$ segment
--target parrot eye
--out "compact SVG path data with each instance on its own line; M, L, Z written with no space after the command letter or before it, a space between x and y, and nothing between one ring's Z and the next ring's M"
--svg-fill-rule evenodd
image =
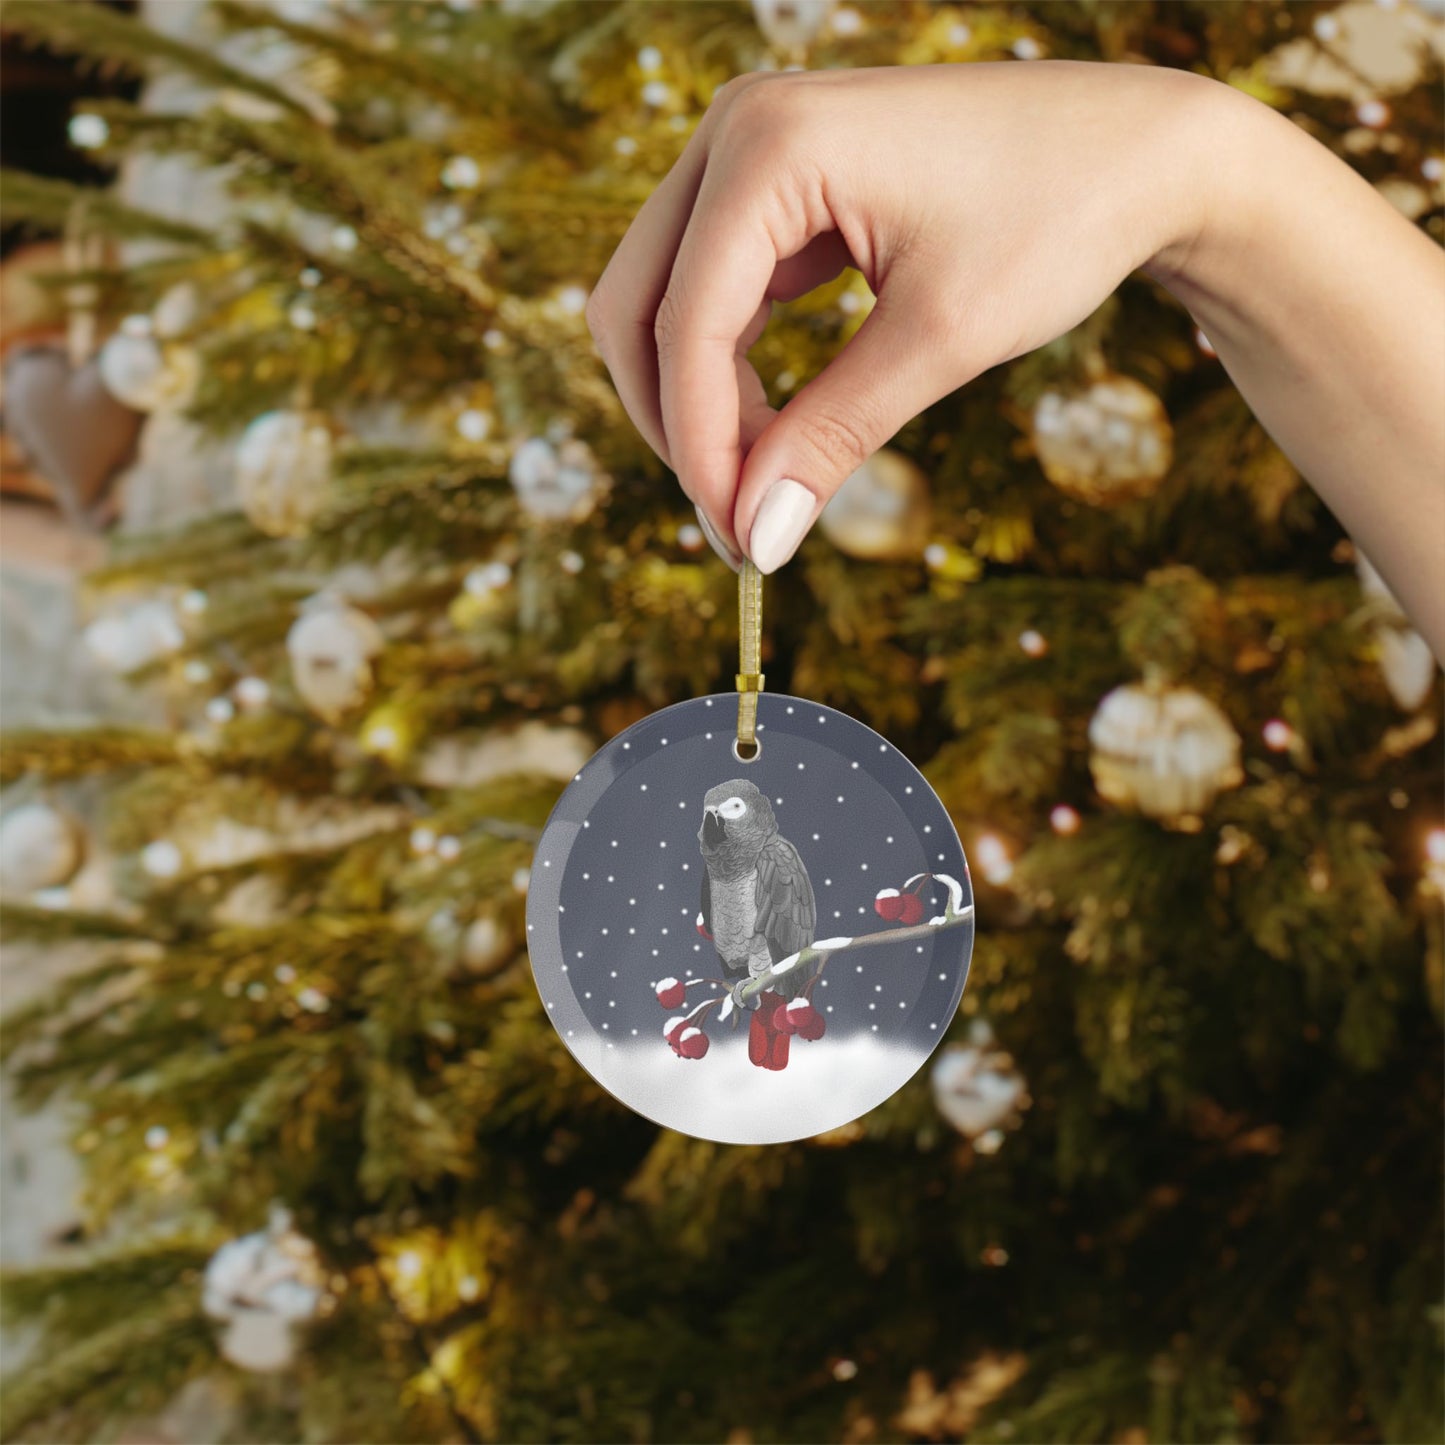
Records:
M742 799L733 796L721 804L717 810L720 816L726 819L733 819L740 818L746 811L746 806Z

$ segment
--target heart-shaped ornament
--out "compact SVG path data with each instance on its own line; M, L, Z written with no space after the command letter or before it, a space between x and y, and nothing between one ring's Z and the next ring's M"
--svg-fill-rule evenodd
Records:
M95 507L122 466L131 458L144 417L115 399L105 387L94 359L75 367L61 348L46 346L17 350L6 359L4 373L5 427L54 491L59 505L73 524L90 524Z

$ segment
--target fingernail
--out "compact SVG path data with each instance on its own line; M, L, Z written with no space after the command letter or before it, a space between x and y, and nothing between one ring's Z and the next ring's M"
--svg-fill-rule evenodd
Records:
M741 557L725 543L701 508L695 507L699 526L713 550L735 573L741 569Z
M810 490L795 480L785 478L774 482L765 495L753 522L749 538L749 552L760 573L770 574L792 557L812 524L817 510L817 499Z

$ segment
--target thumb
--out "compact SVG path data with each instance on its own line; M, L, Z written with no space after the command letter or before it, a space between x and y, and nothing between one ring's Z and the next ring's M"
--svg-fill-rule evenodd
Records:
M936 301L907 305L895 294L881 295L870 316L842 352L794 397L761 432L743 464L734 519L734 532L761 573L772 573L793 555L823 508L845 479L916 414L968 379L960 355L959 336L941 324Z

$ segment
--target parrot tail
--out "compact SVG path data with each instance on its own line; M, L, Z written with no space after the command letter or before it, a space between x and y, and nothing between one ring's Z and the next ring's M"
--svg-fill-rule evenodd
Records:
M760 995L758 1008L751 1016L749 1039L749 1058L753 1065L777 1071L787 1068L791 1036L774 1028L773 1021L775 1011L787 1001L782 995L769 991Z

